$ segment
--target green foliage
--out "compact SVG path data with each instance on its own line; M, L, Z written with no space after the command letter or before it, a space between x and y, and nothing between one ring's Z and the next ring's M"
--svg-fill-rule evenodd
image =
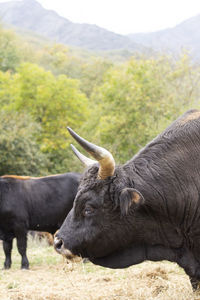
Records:
M20 56L18 44L18 40L16 36L13 32L9 30L5 30L0 27L0 70L4 71L11 70L9 71L14 71L19 64L20 62Z
M108 69L112 66L111 62L105 59L93 56L89 56L83 57L72 54L66 46L58 44L54 44L53 46L48 46L44 47L43 52L39 60L40 64L46 69L51 71L55 75L64 74L71 78L78 79L80 80L80 88L89 98L92 93L94 89L102 83L104 75Z
M157 59L132 59L127 63L114 68L109 71L105 79L104 83L93 96L95 100L91 111L98 108L98 112L85 129L93 141L96 139L97 143L103 145L112 151L118 162L124 162L131 158L136 152L165 128L171 122L187 109L196 107L198 102L198 97L200 92L198 83L200 78L200 69L193 69L187 57L183 56L181 60L177 62L173 62L165 57Z
M86 119L87 115L87 98L80 91L78 81L73 79L68 78L64 75L60 75L56 77L50 72L48 72L34 64L24 63L18 69L18 73L13 75L6 73L0 73L0 102L2 106L9 114L16 111L25 115L30 115L35 123L39 125L41 129L37 131L35 136L37 143L40 147L42 152L47 154L51 163L47 167L48 172L65 172L70 171L70 168L73 163L72 154L68 146L70 141L66 126L70 126L75 129L79 128Z
M18 88L15 83L14 80L14 76L9 72L1 72L0 70L0 104L1 110L5 109L7 107L13 102L14 102L17 96L18 92Z
M82 65L82 67L80 79L80 86L82 91L83 91L89 98L94 91L101 85L102 85L104 77L107 71L110 69L113 64L109 61L102 59L98 58L94 58L88 63L86 63Z
M36 141L36 135L40 130L39 124L34 123L28 115L23 114L19 114L15 112L9 112L9 114L5 111L1 111L0 114L1 123L0 124L0 174L2 175L6 174L31 175L33 176L45 174L47 173L48 161L47 157L41 153L40 148Z
M87 111L87 98L80 92L77 80L70 79L63 75L56 77L50 72L48 72L36 65L25 63L18 68L18 76L16 80L17 83L20 87L20 95L15 103L17 111L26 111L31 114L35 121L41 125L41 135L37 137L42 144L43 151L51 152L51 150L56 150L66 147L66 143L67 133L66 126L71 126L74 128L80 127L85 118Z
M69 126L88 139L110 150L113 154L117 162L124 163L175 119L189 108L198 108L200 95L200 69L198 65L194 65L187 55L183 55L181 59L175 61L170 57L162 56L151 58L138 56L120 64L98 56L85 51L79 53L77 49L72 49L62 45L55 44L30 36L26 40L20 39L11 31L0 28L0 95L1 137L0 149L1 153L1 174L8 173L35 175L73 171L82 171L81 165L73 154L69 146L72 140L65 127ZM126 53L128 58L131 53Z
M66 46L58 44L54 44L54 45L47 46L43 48L43 51L39 60L40 65L41 65L46 69L51 71L54 75L64 74L70 77L71 78L80 78L81 68L83 62L81 58L71 54L69 50Z

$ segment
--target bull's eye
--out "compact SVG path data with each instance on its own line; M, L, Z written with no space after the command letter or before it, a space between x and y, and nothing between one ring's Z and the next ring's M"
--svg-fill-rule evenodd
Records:
M89 206L85 207L85 209L83 211L83 215L86 216L91 216L94 212L94 208L90 206Z

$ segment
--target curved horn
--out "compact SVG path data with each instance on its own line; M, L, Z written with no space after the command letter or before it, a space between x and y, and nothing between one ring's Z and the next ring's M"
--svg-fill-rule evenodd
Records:
M100 166L98 174L98 177L101 179L105 179L109 176L111 176L114 174L115 168L115 162L113 157L111 153L105 149L89 142L81 137L72 130L71 128L67 127L67 128L69 132L76 141L89 153L99 162Z
M98 162L87 157L77 150L76 147L71 144L72 145L70 145L73 151L78 158L84 165L88 167Z

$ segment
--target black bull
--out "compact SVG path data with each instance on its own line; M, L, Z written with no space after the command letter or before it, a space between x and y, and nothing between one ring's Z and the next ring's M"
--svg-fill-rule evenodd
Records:
M178 263L189 276L194 288L200 278L200 111L193 110L184 114L129 161L123 165L116 167L111 153L104 149L88 142L69 129L71 134L98 162L87 162L90 166L83 175L73 207L56 236L54 241L56 250L70 258L76 255L89 258L93 263L110 268L122 268L139 263L145 260L150 260L154 261L167 260ZM84 162L84 157L80 152L73 148L77 156Z
M0 177L0 237L3 241L3 247L6 258L3 267L7 269L11 267L11 255L13 238L17 237L17 248L22 257L21 267L26 269L30 266L26 255L27 241L27 230L45 231L53 234L61 225L72 207L80 179L80 174L74 173L67 173L65 174L37 178L14 176L4 176Z

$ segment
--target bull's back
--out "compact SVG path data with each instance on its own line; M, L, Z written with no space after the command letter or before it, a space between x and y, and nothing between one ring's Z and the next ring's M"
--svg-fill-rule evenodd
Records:
M8 216L12 216L12 220L17 220L26 223L29 230L38 230L51 232L55 232L62 223L73 205L73 203L77 190L80 178L80 174L74 173L67 173L65 174L36 178L12 176L4 176L0 179L2 185L6 187L7 192L4 193L2 203L0 210L0 215Z

